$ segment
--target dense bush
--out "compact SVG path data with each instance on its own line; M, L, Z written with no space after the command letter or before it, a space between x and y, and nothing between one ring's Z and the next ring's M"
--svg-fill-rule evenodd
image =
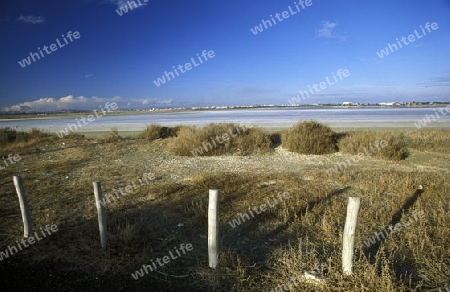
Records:
M306 121L304 122L299 122L282 134L282 145L289 150L295 152L302 154L325 154L332 153L337 151L337 135L327 126L315 121Z
M144 130L139 136L139 138L146 140L151 141L159 139L165 139L167 138L176 136L177 131L181 128L179 127L168 127L155 124L154 124L147 126Z
M340 140L338 144L340 152L354 154L369 152L372 156L392 160L400 160L405 159L408 155L407 142L406 144L405 137L401 134L397 135L387 132L371 132L367 130L362 131L346 133L345 137ZM375 146L381 144L381 147Z
M29 131L18 131L8 127L4 128L0 128L0 145L4 145L12 143L21 142L27 142L34 139L45 138L52 136L52 134L47 133L41 130L34 128Z
M423 130L403 131L408 148L416 149L420 151L431 151L445 153L450 153L450 130L446 129L421 129Z
M200 128L192 127L183 127L178 130L177 137L172 139L168 144L169 151L176 155L187 156L207 156L229 154L247 155L254 153L264 153L274 150L269 135L264 133L260 128L251 128L230 123L212 123Z

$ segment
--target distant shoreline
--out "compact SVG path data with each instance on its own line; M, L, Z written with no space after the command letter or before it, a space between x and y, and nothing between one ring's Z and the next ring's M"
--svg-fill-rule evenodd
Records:
M83 120L94 113L89 112L25 115L25 117L17 115L7 118L0 117L0 127L9 127L26 131L36 128L52 133L65 133L70 129L87 137L97 137L107 134L113 129L117 129L121 136L133 137L143 131L147 125L156 124L169 127L184 125L189 126L200 127L210 123L237 123L245 121L267 132L272 132L282 131L289 128L297 122L303 120L316 120L328 126L335 131L354 131L367 130L371 131L386 130L417 130L416 125L421 120L425 129L450 129L450 115L434 120L433 113L440 108L450 107L440 104L438 105L404 106L327 106L281 107L270 107L202 109L178 109L151 111L112 111L91 123L83 124ZM431 121L423 122L427 116L431 117Z
M331 105L317 106L313 105L297 106L264 106L252 107L250 106L246 107L242 106L236 107L203 107L199 108L195 107L181 109L177 108L171 109L139 110L134 110L112 111L108 113L108 116L126 115L157 114L173 114L194 112L203 111L221 111L244 110L265 110L284 109L288 110L311 109L347 109L382 108L413 108L442 107L449 106L450 103L438 103L440 104L418 105L409 106L403 105L395 105L391 106L383 105L359 105L357 106L353 105L349 106L345 105ZM53 119L75 117L92 113L94 111L76 111L78 112L56 113L20 113L16 114L0 113L0 121L7 121L31 119Z

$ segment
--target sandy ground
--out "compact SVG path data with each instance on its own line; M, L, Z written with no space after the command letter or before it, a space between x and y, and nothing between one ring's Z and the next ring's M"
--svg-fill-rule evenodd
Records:
M126 139L118 142L106 143L93 139L57 139L30 147L19 152L22 159L17 163L0 172L0 206L2 222L0 226L0 246L5 247L11 244L13 238L21 234L22 229L17 199L12 182L12 175L21 175L24 179L30 201L34 208L33 212L40 215L35 223L38 227L56 221L62 228L61 234L35 247L60 252L53 246L64 246L66 238L64 227L79 230L83 235L72 240L79 240L89 235L96 238L95 221L96 221L92 198L92 181L100 180L105 194L116 188L126 186L130 180L140 178L143 173L154 173L156 177L155 184L166 184L185 183L209 173L258 174L264 175L297 173L305 180L338 189L344 187L338 176L328 176L326 170L340 162L347 161L352 155L337 153L326 155L302 155L286 151L280 145L271 153L263 155L202 157L177 157L167 151L167 140L157 140L152 142ZM433 175L438 174L448 177L450 170L449 155L435 152L421 152L412 150L410 155L405 161L395 162L382 160L367 156L343 171L354 170L361 172L375 169L384 171L397 170L412 172L419 170ZM35 251L40 261L35 265L29 266L37 272L26 277L30 286L37 281L42 287L64 288L65 282L76 283L76 273L69 273L66 267L63 272L58 272L58 266L53 262L49 264ZM20 261L33 253L32 248L12 257L8 265L2 263L0 270L7 282L17 288L24 274L30 273ZM91 282L90 291L96 287L107 287L114 290L119 285L130 291L138 291L136 283L127 278L117 278L110 275ZM151 194L142 197L138 203L151 202L161 203L164 198L155 198ZM122 204L129 207L122 212L134 212L131 207L139 209L138 205L127 205L125 201L111 204L111 208L120 208ZM80 227L86 224L93 227L93 233L89 233ZM358 195L358 187L350 191L345 195ZM87 283L78 283L82 288ZM59 240L56 244L50 240ZM86 257L80 252L80 258ZM51 259L56 262L53 254ZM92 276L80 275L87 278Z

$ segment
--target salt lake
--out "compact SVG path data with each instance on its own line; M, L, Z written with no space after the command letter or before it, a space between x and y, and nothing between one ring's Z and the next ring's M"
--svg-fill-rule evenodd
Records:
M91 122L84 124L79 120L91 114L87 113L62 117L43 116L38 118L16 119L0 119L0 127L9 127L20 130L27 130L33 128L43 129L52 132L58 132L71 124L81 124L77 131L86 132L102 132L114 127L121 131L140 131L150 124L159 124L167 126L183 125L196 125L200 126L209 123L225 122L238 123L247 123L267 129L278 129L290 127L296 122L313 119L326 124L335 129L382 128L403 128L417 129L418 120L425 120L427 114L430 120L424 128L450 128L450 113L446 112L445 107L386 108L348 108L300 109L296 108L250 109L206 110L162 112L150 112L146 114L126 114L122 115L112 114L101 116ZM445 109L440 112L438 108Z

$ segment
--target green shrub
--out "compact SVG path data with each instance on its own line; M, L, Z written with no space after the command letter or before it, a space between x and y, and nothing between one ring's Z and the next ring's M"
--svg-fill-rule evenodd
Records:
M299 122L282 134L282 145L290 151L302 154L329 154L337 151L337 135L327 126L315 121L306 121L304 122Z

